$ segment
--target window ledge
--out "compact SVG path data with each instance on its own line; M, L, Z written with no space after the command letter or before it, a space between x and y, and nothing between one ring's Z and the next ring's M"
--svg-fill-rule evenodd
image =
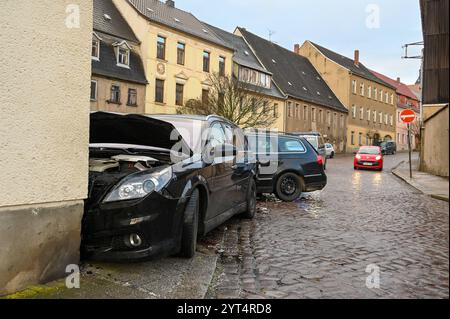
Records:
M125 104L130 107L138 107L138 104L127 104L129 103Z
M117 63L116 66L128 69L130 69L130 66L123 64Z
M166 103L164 102L156 102L155 100L155 104L158 105L162 106L166 106Z
M159 58L157 56L156 60L160 62L167 63L168 63L168 60Z
M123 104L119 101L119 102L109 100L105 101L109 104L112 104L119 105L119 106Z

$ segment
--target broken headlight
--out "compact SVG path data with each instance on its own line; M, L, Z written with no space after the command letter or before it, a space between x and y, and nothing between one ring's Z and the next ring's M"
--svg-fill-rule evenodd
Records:
M112 202L142 198L153 192L159 192L169 183L172 178L172 167L168 167L163 170L151 173L145 172L141 172L128 176L117 185L106 197L103 202Z

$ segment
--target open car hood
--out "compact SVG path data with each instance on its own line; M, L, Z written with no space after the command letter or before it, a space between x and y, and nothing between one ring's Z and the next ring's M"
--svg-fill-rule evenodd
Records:
M95 112L90 114L90 144L120 144L137 145L160 148L170 150L190 156L192 156L192 151L176 129L172 124L143 115L135 114L122 114L103 112Z

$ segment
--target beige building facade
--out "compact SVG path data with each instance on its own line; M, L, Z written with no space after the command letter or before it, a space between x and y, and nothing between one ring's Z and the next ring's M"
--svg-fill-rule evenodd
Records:
M359 52L355 50L355 59L349 59L307 40L302 46L298 46L298 53L310 61L349 112L347 120L347 130L345 142L347 152L353 152L363 145L379 145L382 141L389 140L395 141L396 135L396 89L375 77L359 60Z
M229 47L192 15L177 8L173 2L169 0L165 3L156 1L114 0L114 3L123 15L141 43L141 54L148 83L146 93L145 114L171 114L176 113L178 107L184 105L188 100L201 98L204 91L208 91L211 87L208 79L210 74L222 72L231 77L232 69L233 49Z
M2 62L0 66L1 74L0 131L0 166L5 167L0 184L0 279L0 295L12 293L33 284L41 283L64 276L68 265L78 264L83 201L87 197L89 113L89 80L91 75L90 44L92 33L92 0L66 1L39 1L17 0L0 2L0 18L2 29L0 34Z

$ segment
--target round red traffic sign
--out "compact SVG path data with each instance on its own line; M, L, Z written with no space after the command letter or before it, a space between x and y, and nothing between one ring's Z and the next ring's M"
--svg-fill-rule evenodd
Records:
M414 122L416 118L416 114L413 110L409 109L405 109L407 110L403 110L400 114L400 119L405 123L410 123Z

